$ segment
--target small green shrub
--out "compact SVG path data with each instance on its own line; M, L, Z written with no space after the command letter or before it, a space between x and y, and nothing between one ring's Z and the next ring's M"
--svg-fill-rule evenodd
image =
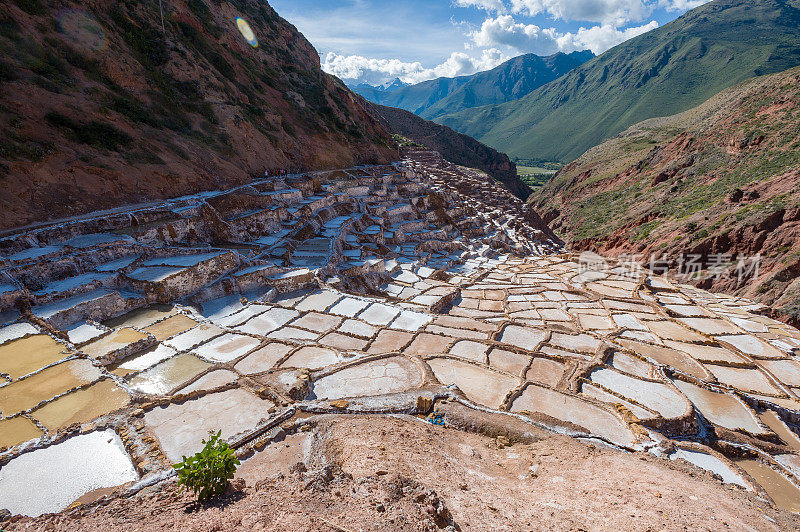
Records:
M204 449L192 457L183 456L183 461L173 466L178 474L178 482L184 489L191 489L200 500L204 500L210 497L224 493L226 489L228 481L234 477L236 468L240 463L231 447L225 441L220 441L221 431L216 433L210 432L210 438L203 441Z

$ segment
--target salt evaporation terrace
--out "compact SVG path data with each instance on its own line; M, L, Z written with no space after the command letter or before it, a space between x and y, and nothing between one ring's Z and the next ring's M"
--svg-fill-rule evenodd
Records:
M209 430L220 429L249 467L278 438L293 438L314 415L381 413L427 415L434 411L448 425L454 403L466 412L493 412L517 426L520 421L622 451L645 450L672 460L683 459L793 511L800 511L800 439L800 331L764 316L764 309L748 301L711 293L616 266L588 271L536 227L537 217L485 175L449 165L433 152L411 151L401 164L265 179L233 190L200 194L139 208L99 214L21 232L0 240L0 507L26 516L57 511L73 503L130 493L170 476L172 463L197 450Z

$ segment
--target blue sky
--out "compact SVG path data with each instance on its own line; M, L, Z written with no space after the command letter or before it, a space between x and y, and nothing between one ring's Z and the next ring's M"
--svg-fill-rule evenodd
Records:
M282 16L297 26L320 52L324 69L351 83L365 82L379 84L397 77L412 83L443 76L464 75L491 68L512 57L525 53L548 54L586 49L599 53L629 38L664 24L708 0L406 0L389 2L374 0L270 0L270 4Z

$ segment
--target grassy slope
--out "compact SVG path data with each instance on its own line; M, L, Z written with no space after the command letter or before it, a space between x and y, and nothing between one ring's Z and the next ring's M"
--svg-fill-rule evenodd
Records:
M534 90L558 78L594 57L589 50L567 54L560 53L545 57L529 54L515 58L489 71L479 73L470 77L469 81L419 114L428 120L440 116L479 106L502 103L520 98Z
M800 319L800 207L800 67L776 74L757 78L723 91L700 106L674 116L647 120L590 150L563 169L537 195L534 205L552 227L576 248L605 252L667 255L723 253L764 256L761 280L743 287L724 279L715 283L721 288L740 291L784 308L786 313Z
M777 72L800 64L800 2L796 0L715 0L662 27L620 45L520 99L500 105L467 110L441 117L437 121L508 153L512 157L567 161L573 160L590 147L636 123L648 118L673 114L696 106L723 89L755 76Z

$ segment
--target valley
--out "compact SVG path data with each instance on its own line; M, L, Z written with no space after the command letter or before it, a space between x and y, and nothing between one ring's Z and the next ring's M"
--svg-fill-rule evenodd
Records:
M506 153L512 158L526 158L568 162L610 137L645 119L677 113L695 107L722 90L753 77L782 71L800 64L800 4L793 0L714 0L661 27L629 40L574 69L560 78L538 88L521 98L501 104L461 110L437 117L437 121Z
M641 1L638 5L584 1L408 3L238 0L88 1L0 0L0 458L0 530L276 530L336 532L362 530L800 530L800 2L796 0Z

